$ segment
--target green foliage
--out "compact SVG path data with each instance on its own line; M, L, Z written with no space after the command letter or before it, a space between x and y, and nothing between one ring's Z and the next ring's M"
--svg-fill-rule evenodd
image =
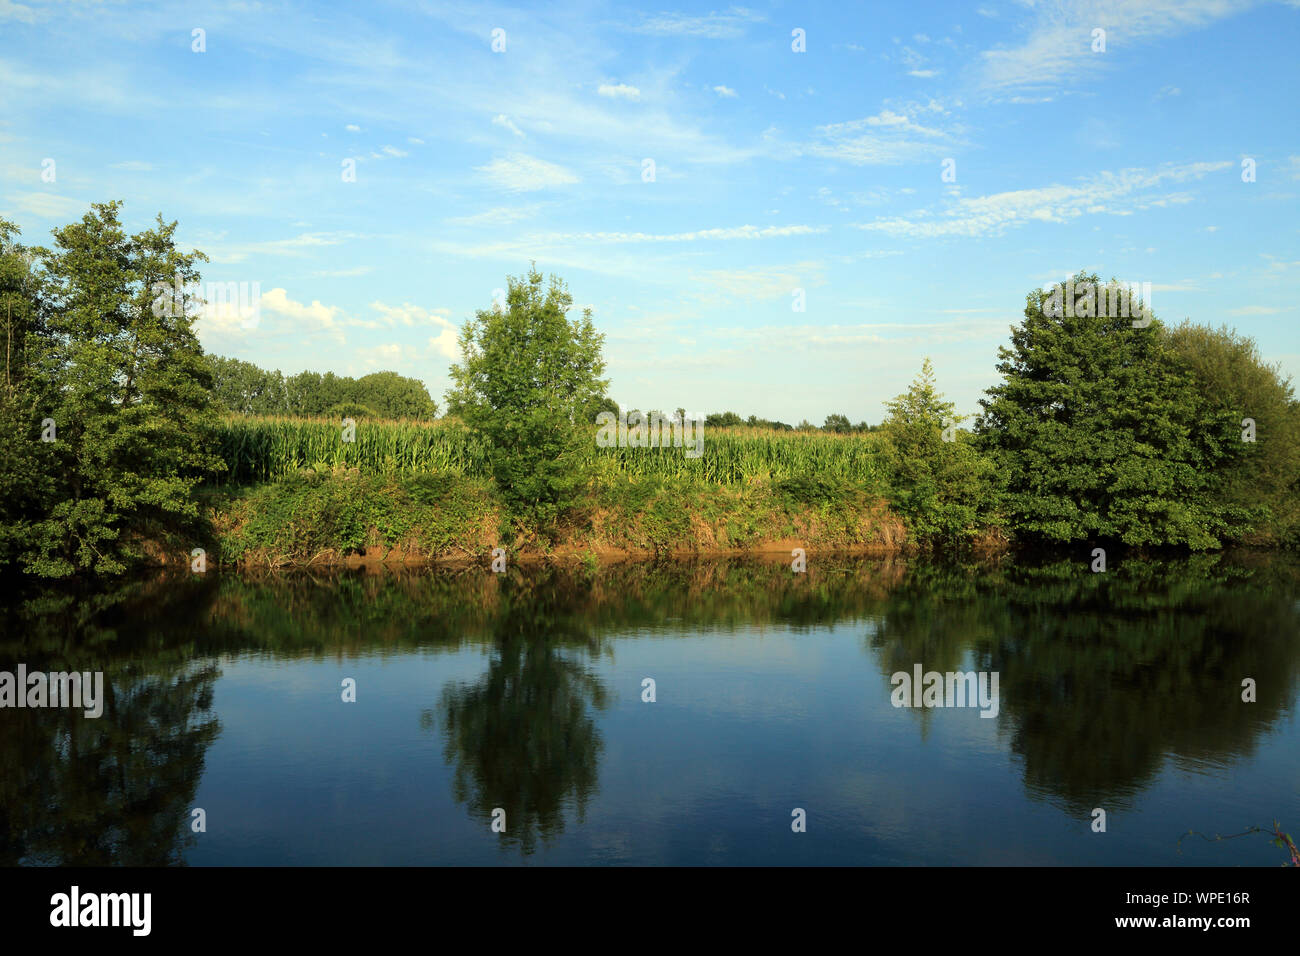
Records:
M40 278L33 272L30 251L16 241L18 231L15 225L0 218L0 320L4 327L3 376L0 380L0 439L6 452L0 456L0 567L15 563L30 542L33 525L54 498L56 488L54 474L56 465L52 445L40 441L40 422L49 403L48 388L31 374L27 345L40 331L37 294Z
M937 391L931 362L926 358L919 374L907 392L886 403L889 414L883 427L883 446L893 507L903 516L914 538L927 543L958 543L972 538L992 524L994 505L993 465L955 428L960 420L955 414L955 406ZM944 440L945 428L952 440Z
M193 526L199 516L191 492L207 476L221 470L222 462L210 452L215 417L210 404L211 377L192 327L194 304L171 290L198 282L197 262L207 261L200 252L181 253L172 240L177 225L158 218L154 228L127 236L118 221L119 202L95 204L80 222L54 230L55 248L35 250L40 272L35 283L38 306L23 335L21 376L26 397L20 400L19 419L7 419L7 431L21 442L37 440L40 419L53 419L56 439L38 453L24 447L19 456L38 457L46 468L34 481L40 495L24 505L22 559L29 572L62 578L81 570L118 574L143 555L135 539L157 527Z
M492 510L486 483L458 475L438 474L401 478L366 474L341 466L335 469L303 470L280 481L255 487L232 499L220 493L211 497L211 507L218 512L218 555L221 561L278 564L287 562L306 563L325 554L341 556L378 549L381 554L393 548L431 555L478 547L476 533Z
M207 359L212 370L214 398L225 411L247 415L288 415L310 417L341 414L359 416L426 421L435 418L437 407L422 382L391 371L376 372L357 379L308 371L286 378L278 371L266 371L253 364L236 359L212 356ZM355 414L339 410L347 408L357 409Z
M1165 331L1174 357L1195 377L1196 393L1203 405L1201 417L1216 423L1216 428L1227 437L1223 447L1227 453L1218 468L1221 483L1216 496L1224 507L1263 515L1253 537L1266 543L1300 543L1300 407L1289 379L1282 377L1279 366L1264 363L1253 340L1223 326L1218 329L1185 323ZM1255 442L1240 440L1247 417L1255 423Z
M573 298L555 276L544 289L542 275L532 268L526 277L509 277L505 310L480 310L460 332L461 361L450 368L455 387L448 395L450 409L488 444L493 476L513 518L522 519L538 531L548 529L569 508L593 475L587 464L594 437L585 427L587 413L609 384L603 379L602 336L595 331L588 309L580 320L567 318Z
M831 414L826 417L822 426L823 430L838 433L847 433L852 431L852 426L847 416L840 414Z
M1128 317L1080 314L1101 309L1044 310L1048 295L1038 290L1027 295L1023 324L1012 330L1012 346L999 349L1002 383L990 389L976 431L1005 483L1005 508L1013 530L1022 536L1060 542L1112 539L1135 545L1184 545L1194 548L1214 548L1226 537L1245 531L1250 515L1219 500L1219 465L1234 458L1238 438L1225 419L1202 401L1194 375L1179 362L1160 321L1136 329ZM1098 283L1097 276L1079 273L1075 283Z
M334 418L340 420L344 418L359 419L379 417L374 409L356 402L344 402L332 406L327 413Z

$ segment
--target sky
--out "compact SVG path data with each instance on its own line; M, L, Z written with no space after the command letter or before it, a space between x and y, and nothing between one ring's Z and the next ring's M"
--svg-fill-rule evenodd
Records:
M1289 375L1300 373L1300 55L1300 1L1128 0L1065 2L698 4L360 2L60 2L0 0L0 216L18 223L28 244L49 244L51 230L85 215L90 203L119 198L128 230L176 219L179 244L205 252L204 280L260 290L255 317L213 307L196 325L205 350L293 373L306 369L356 376L387 368L423 380L441 406L460 326L530 265L561 278L604 335L610 395L626 407L723 411L818 425L831 412L875 423L930 356L942 392L973 414L1029 293L1082 269L1126 282L1150 282L1153 313L1164 321L1236 326Z

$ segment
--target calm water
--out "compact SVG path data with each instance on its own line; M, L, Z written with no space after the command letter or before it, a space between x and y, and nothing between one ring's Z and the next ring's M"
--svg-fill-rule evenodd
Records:
M4 616L0 670L104 670L110 697L99 720L58 709L0 709L0 862L31 864L983 864L1280 865L1287 857L1260 833L1211 844L1185 831L1231 834L1275 820L1300 836L1300 567L1294 559L1209 557L1115 561L1106 574L1090 574L1087 558L954 566L922 562L813 558L807 575L764 561L621 565L597 572L543 570L296 573L150 580L94 597L41 596ZM998 672L999 714L991 720L974 708L894 708L890 674L923 670ZM1258 681L1257 703L1240 701L1244 677ZM192 809L206 811L206 833L191 832ZM806 833L791 832L793 809L806 811ZM1106 833L1090 829L1096 807L1107 811ZM344 678L356 680L356 703L342 701ZM645 677L655 680L656 701L641 700ZM492 832L495 808L505 811L505 833Z

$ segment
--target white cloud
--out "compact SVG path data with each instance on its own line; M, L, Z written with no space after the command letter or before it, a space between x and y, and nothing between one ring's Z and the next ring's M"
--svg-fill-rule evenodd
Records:
M676 13L662 13L643 19L641 23L631 28L634 32L663 36L690 36L717 39L733 39L742 36L747 24L765 21L764 16L742 8L734 7L725 14L711 13L704 16L692 16Z
M692 273L692 279L709 287L710 291L730 297L750 298L762 300L786 297L790 297L795 289L818 286L824 283L823 264L818 262L802 262L787 266L763 267L726 270L714 270Z
M260 299L261 310L294 322L326 329L336 328L337 321L343 314L341 308L323 305L319 300L314 300L309 306L291 299L284 288L275 288L261 294Z
M0 0L0 20L14 20L33 25L36 21L35 13L30 7L7 0Z
M458 225L507 225L530 218L535 215L538 206L502 206L492 208L479 213L467 216L450 218L445 221L449 224Z
M1235 316L1272 315L1292 310L1278 307L1259 306L1247 306L1228 310L1228 314Z
M961 143L957 136L961 129L955 126L951 131L918 122L918 118L927 113L944 115L947 111L936 100L923 105L913 103L894 109L886 108L877 114L859 119L820 126L815 130L820 139L802 148L810 154L844 161L859 165L900 163L936 156Z
M524 138L525 134L504 114L498 114L493 118L492 123L503 128L508 130L518 137Z
M214 244L214 248L206 249L214 263L233 263L245 261L250 255L261 254L295 256L306 256L309 250L339 245L347 240L365 237L351 233L305 233L289 239L271 240L233 245Z
M579 178L564 167L523 154L514 154L508 157L495 159L488 165L476 168L494 185L512 191L531 191L579 182Z
M152 164L144 161L132 160L111 164L111 168L121 169L131 171L150 171L155 168Z
M405 157L409 155L408 151L401 150L389 145L382 146L382 151L389 156L394 157Z
M345 130L351 132L360 132L361 128L357 125L351 124L345 125Z
M603 243L670 242L684 242L706 240L758 239L806 235L824 232L826 227L814 227L801 225L757 227L749 225L738 227L716 228L683 233L667 234L625 233L610 233L604 232L588 233L554 234L546 238L552 241L593 241Z
M403 325L409 327L432 324L441 327L450 327L451 325L447 318L452 310L445 308L426 309L407 302L399 306L390 306L380 301L375 301L369 304L372 309L380 314L389 326Z
M990 92L1057 86L1072 81L1082 74L1100 69L1124 48L1194 29L1247 9L1253 0L1087 0L1050 0L1030 5L1033 17L1028 36L1019 46L984 51L980 85ZM1092 31L1098 28L1106 30L1106 54L1092 52Z
M735 90L724 85L718 85L713 87L713 91L723 98L735 98L739 96Z
M1131 214L1134 210L1190 201L1193 197L1183 192L1147 199L1143 194L1165 183L1200 179L1207 174L1233 167L1233 162L1224 161L1195 163L1163 167L1154 172L1138 169L1104 172L1081 184L1073 186L1055 185L968 198L957 198L938 216L928 210L922 210L910 218L896 217L855 225L860 229L921 238L997 235L1012 227L1036 221L1062 223L1087 214L1105 213L1119 215Z
M368 266L362 266L348 269L322 270L314 272L313 276L318 277L339 278L356 277L367 274L373 271L373 268Z
M49 219L70 219L79 218L89 211L89 201L76 199L42 191L34 191L6 195L7 201L28 214Z
M616 85L606 84L598 85L597 91L599 96L611 98L623 98L631 100L636 100L640 98L640 90L636 87L621 83Z

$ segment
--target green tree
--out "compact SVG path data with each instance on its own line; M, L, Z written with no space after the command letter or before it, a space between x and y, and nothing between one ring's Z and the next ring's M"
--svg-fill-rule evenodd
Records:
M160 215L154 228L128 236L119 224L119 202L94 204L80 222L54 230L55 248L36 251L42 270L43 322L26 346L30 374L42 384L46 405L43 416L54 420L56 440L49 444L57 463L57 486L48 506L31 527L31 544L25 556L28 569L43 576L67 576L81 569L117 574L142 555L140 539L156 531L192 525L199 515L191 492L203 478L225 467L212 451L215 414L211 401L212 377L192 328L197 301L185 289L200 281L196 263L207 259L199 252L181 253L174 244L175 222L165 223Z
M1201 414L1216 421L1229 438L1224 447L1228 453L1219 466L1221 481L1216 497L1223 507L1260 514L1263 524L1252 538L1263 543L1296 542L1300 532L1300 409L1289 377L1283 377L1279 365L1264 363L1254 340L1224 326L1217 329L1185 322L1167 330L1170 348L1180 364L1189 369L1196 380L1196 393L1205 407ZM1241 440L1248 418L1254 427L1254 442Z
M33 375L31 345L42 332L42 318L39 311L41 278L33 269L31 250L17 242L19 231L14 224L0 218L0 321L4 322L3 377L0 381L0 440L4 445L4 454L0 456L0 567L13 565L32 539L31 528L55 498L57 464L51 444L40 441L41 421L52 400L48 385Z
M208 360L213 378L213 398L223 410L237 414L256 415L287 414L288 408L284 379L279 371L269 372L249 362L218 356L209 356Z
M394 419L430 420L436 416L437 407L423 383L415 379L406 377L392 371L380 371L363 376L355 382L352 393L352 401L372 409L380 417Z
M604 336L596 332L588 309L580 320L567 318L573 299L557 276L544 288L542 275L533 267L525 277L509 277L505 310L480 310L463 328L458 339L463 358L449 369L455 387L448 394L449 411L462 419L490 447L493 475L513 517L530 522L537 530L547 530L561 514L573 506L591 476L583 446L596 440L584 414L607 389L601 352Z
M970 539L994 522L993 465L955 428L963 418L955 415L955 406L937 391L931 360L927 357L908 391L885 404L889 414L883 426L882 456L885 460L893 506L904 518L912 535L925 543L956 543Z
M840 414L830 414L825 419L822 428L826 431L837 433L847 433L851 431L852 427L847 416Z
M707 415L705 419L705 425L709 428L732 427L744 425L745 421L741 416L736 413L731 411L720 413L712 413Z
M1001 383L988 390L976 431L1005 481L1005 507L1012 529L1022 536L1061 542L1112 539L1135 545L1179 544L1197 548L1217 548L1223 536L1242 529L1247 515L1216 502L1216 466L1233 454L1237 434L1199 398L1195 377L1179 363L1158 318L1141 327L1082 296L1072 309L1055 308L1048 293L1038 289L1027 296L1023 322L1012 330L1012 346L999 349ZM1080 272L1074 279L1076 289L1098 289L1098 276Z

